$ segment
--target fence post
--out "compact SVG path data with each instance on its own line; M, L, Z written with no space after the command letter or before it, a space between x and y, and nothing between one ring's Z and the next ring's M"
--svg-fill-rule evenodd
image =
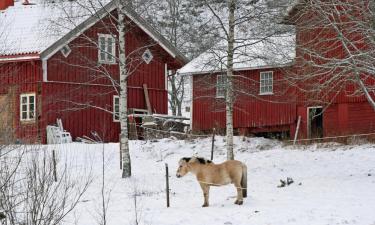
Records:
M57 178L56 163L56 159L55 150L52 150L52 155L53 165L53 169L54 181L57 182Z
M169 164L165 163L166 171L166 193L167 207L170 207L170 203L169 192L169 176L168 165Z
M299 116L298 119L296 130L294 138L293 145L295 145L297 140L298 135L301 121L301 116Z
M215 128L213 128L212 139L211 154L211 161L213 161L214 146L215 138Z
M122 170L122 153L121 146L119 146L119 150L120 160L119 159L120 163L120 170ZM121 136L119 137L120 139L118 140L121 140ZM120 142L119 144L121 144Z

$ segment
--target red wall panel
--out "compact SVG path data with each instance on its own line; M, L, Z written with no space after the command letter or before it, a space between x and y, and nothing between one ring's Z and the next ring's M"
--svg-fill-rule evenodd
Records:
M39 124L41 112L40 107L41 103L40 87L42 79L41 61L26 61L24 62L0 63L0 95L9 94L10 98L10 103L12 106L12 118L14 138L19 141L27 143L32 142L38 142L41 135L40 132L40 126ZM36 93L36 119L32 122L20 122L20 95L24 93Z
M250 132L254 128L263 128L264 131L273 130L275 126L285 129L284 125L289 125L295 122L296 118L295 103L294 98L288 90L288 88L282 80L281 70L275 69L269 70L251 70L236 72L240 80L234 82L236 86L235 90L236 99L234 107L234 114L233 116L234 128L249 128ZM214 127L219 128L225 128L225 103L223 99L218 99L215 97L216 91L215 85L217 73L212 75L197 75L193 77L193 130L210 130ZM261 71L274 71L273 75L274 83L274 95L259 95L259 79Z

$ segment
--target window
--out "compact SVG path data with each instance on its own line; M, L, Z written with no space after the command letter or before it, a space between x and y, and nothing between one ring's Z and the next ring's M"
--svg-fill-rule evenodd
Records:
M120 109L119 100L119 96L113 96L113 121L115 122L119 122Z
M60 50L63 55L65 58L68 57L68 56L71 52L71 50L69 46L67 45L66 45Z
M142 58L146 63L147 64L148 64L152 61L153 57L153 56L150 50L148 49L147 48L143 54L142 53Z
M226 76L222 75L218 75L217 77L216 88L216 97L219 98L225 98L226 90Z
M31 121L35 120L35 108L36 102L35 93L31 93L33 94L21 94L20 97L20 120L23 121Z
M99 34L99 38L98 42L99 48L98 55L99 63L106 64L115 64L116 50L116 45L114 36L107 34Z
M273 72L271 71L269 72L261 72L260 75L260 94L263 95L273 94Z

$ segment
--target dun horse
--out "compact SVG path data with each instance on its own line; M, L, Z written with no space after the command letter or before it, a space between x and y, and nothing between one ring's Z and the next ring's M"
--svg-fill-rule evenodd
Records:
M180 159L178 169L176 175L179 178L185 175L190 172L194 174L199 182L203 192L204 196L204 202L203 207L209 206L209 192L210 186L220 186L230 184L232 182L237 190L237 198L234 204L243 205L243 197L247 197L247 166L243 163L239 161L235 160L231 160L224 162L220 164L215 164L209 160L203 159L205 158L193 157L189 158L185 157L185 158Z

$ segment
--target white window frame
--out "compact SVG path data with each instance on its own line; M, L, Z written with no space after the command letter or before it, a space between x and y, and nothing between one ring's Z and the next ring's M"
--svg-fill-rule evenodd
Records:
M146 64L150 64L154 57L152 53L149 49L146 49L142 55L142 58ZM147 56L149 57L146 57Z
M71 49L69 46L70 45L66 45L62 47L60 51L61 51L62 55L66 58L68 57L72 50Z
M116 36L109 34L98 34L98 62L102 64L116 64ZM112 41L112 45L111 52L108 51L108 40L111 39ZM105 49L104 50L102 49L101 40L103 37L105 41L104 46ZM101 56L102 53L104 53L104 60Z
M273 71L263 71L265 72L260 72L259 92L259 95L273 95ZM269 76L270 74L270 77L266 77L264 76ZM265 89L267 90L264 90Z
M20 115L20 121L25 122L31 122L36 120L36 94L34 93L28 93L24 94L21 94L20 97L20 111L19 109ZM33 111L34 113L32 118L31 116L31 112L32 112L31 108L31 104L34 104L33 105ZM34 101L31 103L30 101L30 97L33 97ZM26 103L24 103L22 102L23 98L26 98ZM26 110L23 110L23 106L26 105ZM24 119L23 114L24 113L26 113L26 117Z
M118 95L114 95L113 98L113 122L120 122L120 99ZM118 103L118 112L116 112L116 106ZM118 115L118 119L116 119L116 115ZM116 105L116 100L118 100L118 102Z
M225 98L226 92L226 76L224 75L217 75L216 78L216 98Z

